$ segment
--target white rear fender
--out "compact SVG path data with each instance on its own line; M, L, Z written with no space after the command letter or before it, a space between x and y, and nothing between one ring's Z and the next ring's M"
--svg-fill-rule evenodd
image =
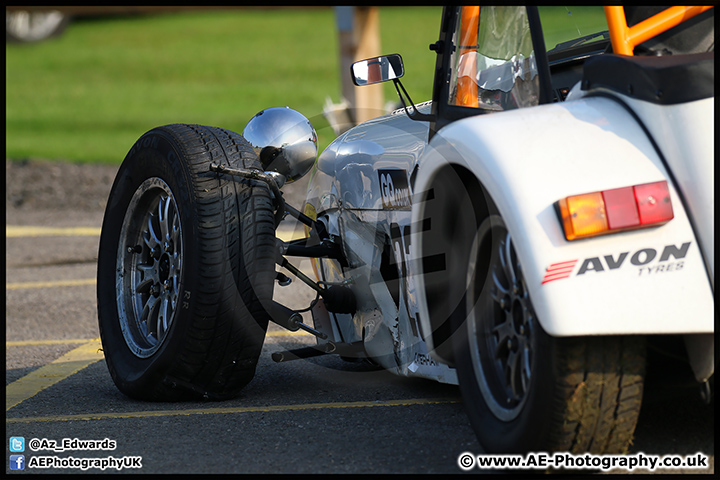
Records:
M467 271L467 259L452 259L461 254L457 238L447 238L449 234L442 231L449 215L462 222L475 218L475 224L465 230L476 229L484 214L485 194L492 198L512 237L539 322L548 333L555 336L665 333L713 333L713 294L696 238L681 202L654 147L643 130L622 106L608 98L596 97L574 101L468 118L448 125L435 136L424 153L414 190L412 253L415 260L422 327L431 350L448 338L448 316L456 314L463 293L440 294L432 289L442 281L459 286ZM675 218L664 225L574 241L566 241L553 204L559 199L572 195L661 181L667 179ZM452 205L452 197L464 188L471 199L464 205ZM444 260L437 262L438 249L443 250ZM564 274L551 275L562 264ZM432 203L445 201L449 204L434 208ZM461 211L475 208L474 216Z

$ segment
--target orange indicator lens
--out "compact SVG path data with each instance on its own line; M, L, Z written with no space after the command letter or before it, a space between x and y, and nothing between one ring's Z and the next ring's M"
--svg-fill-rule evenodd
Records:
M572 196L565 198L565 204L568 222L564 222L565 226L566 236L569 240L597 235L604 232L608 229L604 203L601 192L596 192L592 193ZM568 225L571 231L568 233Z

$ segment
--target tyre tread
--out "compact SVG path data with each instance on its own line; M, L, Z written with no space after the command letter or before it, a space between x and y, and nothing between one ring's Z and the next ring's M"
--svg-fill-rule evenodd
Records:
M192 307L182 345L176 357L149 389L125 392L132 396L145 399L170 401L203 398L219 400L234 397L253 377L269 320L264 304L272 299L275 242L273 205L268 187L262 183L248 180L236 180L210 172L210 164L215 163L233 167L260 168L260 163L252 148L239 134L219 128L185 124L173 124L157 128L150 132L167 137L182 159L181 167L175 169L174 175L187 186L194 225L184 225L185 235L195 235L197 272L192 293ZM113 378L117 376L111 367Z
M583 337L568 339L559 339L557 362L559 372L553 411L557 412L552 422L559 427L555 429L552 441L556 451L565 451L577 453L625 453L631 444L640 408L643 384L642 380L645 368L644 339L640 337Z

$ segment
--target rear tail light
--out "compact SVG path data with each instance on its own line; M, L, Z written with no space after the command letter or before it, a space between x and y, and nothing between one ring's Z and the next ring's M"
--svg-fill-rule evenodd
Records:
M562 222L566 240L573 240L640 228L661 225L673 219L673 211L667 181L658 182L570 196L560 200L556 204Z
M640 220L639 221L640 225L655 225L665 223L673 218L673 211L668 188L667 183L665 181L661 182L647 184L634 187L635 198L637 203Z

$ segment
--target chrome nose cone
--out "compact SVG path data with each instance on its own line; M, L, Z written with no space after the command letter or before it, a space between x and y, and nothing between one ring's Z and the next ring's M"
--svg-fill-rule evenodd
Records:
M316 131L307 118L298 112L288 107L272 107L264 110L255 115L248 123L242 133L243 137L250 143L259 157L265 171L276 171L286 178L287 184L297 180L306 174L312 167L317 157L318 152Z

